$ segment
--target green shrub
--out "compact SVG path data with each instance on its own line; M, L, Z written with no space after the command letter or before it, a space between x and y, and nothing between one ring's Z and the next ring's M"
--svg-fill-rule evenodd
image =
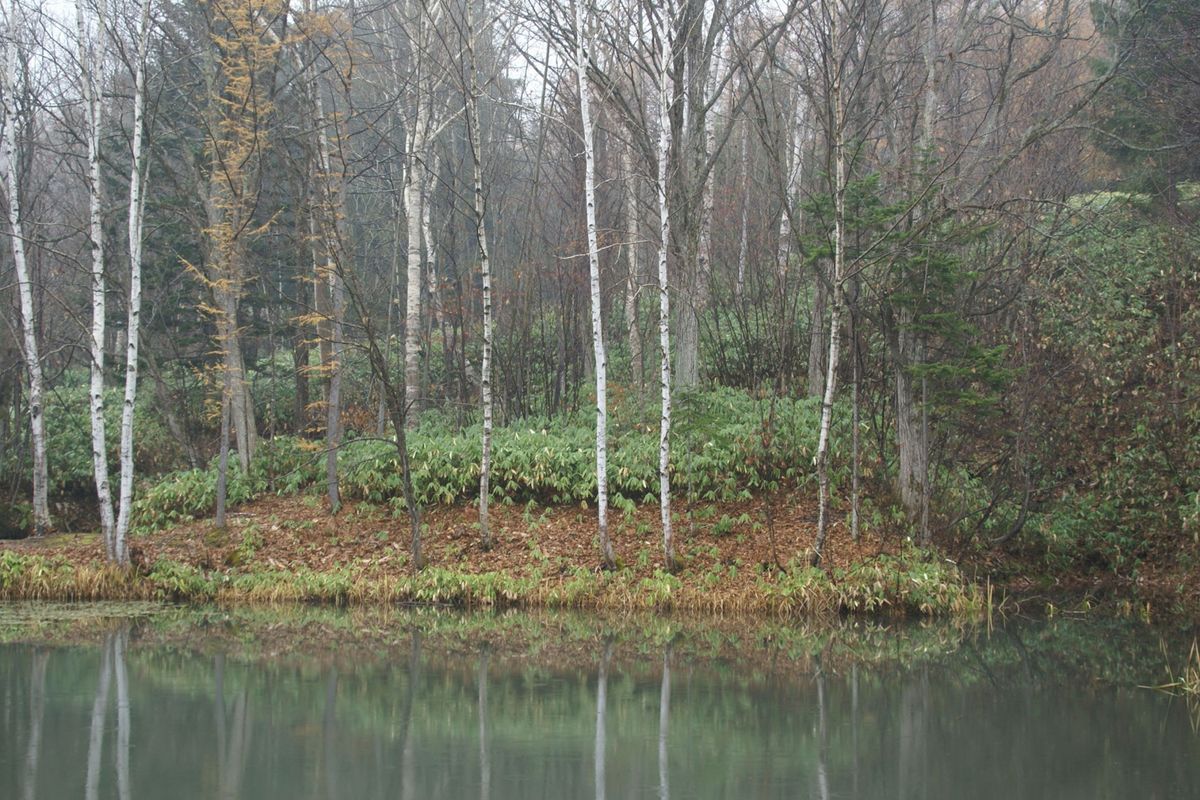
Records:
M777 486L782 482L808 479L820 408L814 400L777 399L773 405L735 390L719 389L680 396L673 436L671 470L674 490L700 500L734 501ZM557 419L528 419L494 430L492 492L496 500L513 503L570 504L594 501L596 489L593 427L590 419L570 416ZM477 424L455 432L445 415L428 414L408 438L415 496L422 506L470 501L477 495L481 460L480 428ZM630 405L618 409L612 418L608 465L609 490L616 504L656 500L658 493L658 426L636 421L653 415L651 411ZM268 492L287 494L323 489L324 461L321 447L289 436L263 443L247 476L231 463L228 501L234 505ZM395 445L376 439L350 439L339 451L339 479L344 500L402 503L402 480ZM215 502L216 462L203 469L172 473L140 495L135 505L135 523L147 530L210 514Z

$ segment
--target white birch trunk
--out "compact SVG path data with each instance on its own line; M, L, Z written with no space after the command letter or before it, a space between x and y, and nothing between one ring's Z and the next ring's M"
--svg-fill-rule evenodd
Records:
M735 299L740 302L743 297L748 256L749 212L750 200L749 195L751 186L750 177L749 128L749 118L743 121L743 129L741 145L742 185L741 219L737 268L737 273L735 285Z
M470 3L466 3L465 12L470 78L470 85L467 90L465 113L473 167L475 225L481 276L483 324L481 366L481 396L483 423L481 442L482 454L479 493L479 510L482 545L485 550L491 548L493 543L488 522L493 419L492 376L492 310L490 259L485 219L486 210L483 188L482 142L478 109L479 84Z
M795 217L794 222L796 232L803 233L803 213L801 208L796 206L795 201L803 169L803 157L805 114L805 99L802 91L797 88L793 123L788 131L789 147L789 157L782 201L784 205L780 217L777 263L778 273L782 286L786 286L786 281L789 270L793 227L793 213Z
M439 327L441 319L441 307L439 281L437 273L437 250L432 232L432 224L431 215L432 203L427 200L422 206L422 237L425 244L425 271L427 298L429 306L427 315L430 332ZM425 198L432 197L440 170L440 155L435 151L432 155L431 165L426 177Z
M125 377L119 456L120 460L120 493L115 535L117 563L123 565L128 563L127 539L132 507L134 471L134 414L137 390L140 334L141 280L144 209L144 168L143 135L146 86L146 63L150 26L150 0L142 0L137 59L135 70L135 86L128 221L128 242L130 262L130 294L128 308Z
M603 564L608 569L616 565L607 527L607 448L606 355L603 341L597 231L595 201L595 168L589 86L584 41L585 34L583 0L576 2L576 67L585 158L585 191L593 345L595 363L597 502L600 547Z
M407 268L405 334L406 424L411 429L416 423L420 393L422 260L421 235L424 197L418 155L424 151L424 137L422 133L424 119L419 101L413 129L408 135L410 156L405 177L404 200L407 224Z
M8 212L15 269L17 278L22 330L22 348L29 379L29 398L32 448L33 452L32 497L35 537L48 533L51 525L48 503L48 477L43 399L44 383L36 332L32 284L25 248L25 237L21 212L16 128L18 124L16 91L19 68L15 51L16 45L11 36L7 36L3 49L4 61L0 74L3 80L3 100L5 114L2 147L4 179L8 196Z
M109 560L116 561L113 508L107 458L104 388L105 332L106 316L102 206L103 196L100 155L100 140L103 117L102 79L105 53L104 1L100 2L96 19L92 20L85 10L86 0L76 0L77 41L81 73L80 82L85 114L85 135L88 150L89 230L91 258L92 321L90 335L90 369L89 406L91 422L93 470L97 493L102 537Z
M671 400L670 321L668 258L670 243L670 220L667 188L671 131L669 113L671 102L669 72L669 65L672 58L670 42L670 22L665 8L660 10L661 18L660 28L659 115L658 168L657 183L660 229L660 241L658 255L660 370L661 409L659 447L659 471L660 507L665 562L668 570L673 570L675 565L674 545L671 522L670 461Z
M625 220L626 252L628 271L624 308L633 384L640 395L643 384L643 360L639 313L640 270L639 251L640 240L637 207L637 185L633 167L632 146L621 148L622 169L625 179L625 195L623 207Z
M845 241L845 180L844 114L840 60L838 71L834 76L834 98L835 102L832 137L835 150L835 212L834 265L832 281L828 360L826 369L819 438L816 457L819 489L818 528L810 562L815 566L820 562L828 528L829 480L828 469L831 420L838 364L840 333L840 320ZM831 41L837 46L839 39L838 9L832 11L832 26Z

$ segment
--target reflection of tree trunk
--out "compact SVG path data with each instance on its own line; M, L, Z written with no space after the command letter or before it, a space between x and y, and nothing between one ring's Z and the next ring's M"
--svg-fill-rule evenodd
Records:
M594 757L595 775L595 794L596 800L605 800L606 796L606 716L608 671L613 649L612 641L606 641L600 662L597 689L597 702Z
M481 653L478 671L478 702L480 763L480 800L488 800L490 796L490 776L491 772L490 753L488 734L487 698L488 678L488 650L486 645Z
M326 692L322 726L323 756L326 787L327 796L332 800L338 797L338 782L336 772L336 755L335 751L336 735L336 705L338 685L338 673L336 667L331 667L326 684Z
M818 722L818 758L817 767L818 797L822 800L829 800L830 795L829 788L827 763L828 757L828 722L825 672L819 668L816 678L817 688Z
M30 715L29 738L24 769L23 786L25 800L32 800L36 795L36 783L39 763L44 713L45 687L46 670L49 652L44 650L36 650L33 655L30 694Z
M113 637L109 636L106 642L101 658L101 667L92 710L90 730L87 768L85 788L85 800L97 800L99 793L99 783L104 734L107 716L108 699L112 680L112 659Z
M129 630L125 628L117 632L113 643L117 697L117 741L116 762L118 797L122 800L129 800L131 792L129 771L130 765L130 706L128 680L126 661L126 652Z
M670 660L673 647L669 642L663 656L663 670L660 694L660 708L658 754L659 780L659 797L663 800L668 800L670 795L669 782L668 747L669 725L670 688Z
M223 760L225 768L219 778L221 800L231 800L240 796L241 792L240 788L243 775L245 761L249 746L248 691L243 687L234 703L232 727L228 741L228 749Z
M223 800L239 797L245 758L249 748L248 694L244 687L234 703L232 727L229 725L224 697L224 675L225 659L223 655L217 655L214 660L215 681L214 690L214 707L217 738L217 777L219 796Z
M923 797L925 793L924 766L926 737L926 715L928 692L927 676L923 673L920 678L903 689L901 697L898 795L901 799L909 797Z
M859 723L859 683L858 664L853 664L851 670L851 714L853 762L852 767L852 797L859 798L859 745L858 741Z
M402 714L400 737L402 748L401 770L402 768L401 793L403 800L411 800L415 797L414 754L410 732L412 715L418 684L420 679L421 637L420 632L414 631L412 637L408 674L408 689Z
M224 674L225 658L223 654L219 654L214 657L214 718L216 733L217 754L216 752L218 781L223 784L223 777L226 771L227 737L226 709L224 699Z

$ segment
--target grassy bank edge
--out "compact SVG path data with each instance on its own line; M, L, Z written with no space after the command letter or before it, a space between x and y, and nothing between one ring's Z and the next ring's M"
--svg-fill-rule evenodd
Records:
M0 552L0 600L91 601L161 600L193 604L271 604L304 603L339 605L437 604L464 608L531 608L627 611L676 611L716 614L750 614L776 618L853 615L971 618L987 613L988 593L966 579L952 563L913 549L896 555L880 555L847 568L827 572L799 566L785 572L761 573L754 582L724 580L720 572L672 574L659 571L643 577L630 570L603 572L583 568L550 575L536 569L523 576L494 571L474 573L443 567L429 567L416 574L396 574L347 568L288 571L258 567L207 570L174 561L160 561L143 570L122 571L103 563L73 564L64 557Z

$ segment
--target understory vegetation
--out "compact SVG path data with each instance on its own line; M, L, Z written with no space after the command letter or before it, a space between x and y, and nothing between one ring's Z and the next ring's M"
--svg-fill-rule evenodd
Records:
M820 406L812 399L763 399L740 391L723 389L689 394L680 399L672 461L672 481L684 498L707 501L747 500L758 493L809 480ZM504 503L585 504L595 499L596 478L591 421L581 413L567 417L523 419L496 430L493 444L491 496ZM458 428L443 414L429 413L408 437L416 500L422 506L468 502L478 493L480 469L480 433L478 424ZM283 435L264 444L248 475L232 469L229 490L232 502L245 502L268 492L284 495L324 490L324 444ZM614 507L657 501L657 430L637 421L644 418L641 407L631 403L619 410L610 429L608 481ZM345 498L403 507L401 477L395 445L379 438L351 434L338 453L341 490ZM135 507L135 524L146 530L210 514L215 498L216 464L202 468L169 473L144 490ZM87 475L87 465L81 464L81 479Z

